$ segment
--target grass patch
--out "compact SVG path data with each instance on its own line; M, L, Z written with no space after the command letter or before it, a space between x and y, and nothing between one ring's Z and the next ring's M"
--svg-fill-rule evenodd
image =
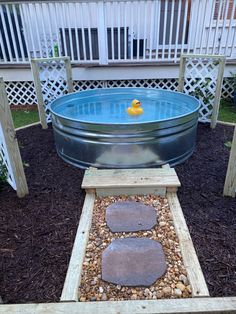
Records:
M11 110L12 115L15 128L16 128L27 125L32 123L40 121L39 120L39 118L38 111L30 111L24 110L26 111L20 110Z
M234 102L224 101L226 100L221 100L221 102L220 107L218 120L228 122L236 123L236 106L232 103Z

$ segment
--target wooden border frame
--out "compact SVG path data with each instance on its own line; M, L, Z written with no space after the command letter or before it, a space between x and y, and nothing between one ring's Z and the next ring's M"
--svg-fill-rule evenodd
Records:
M90 191L86 196L78 229L72 252L71 258L61 299L65 302L53 303L0 305L0 314L17 314L21 313L28 314L68 314L66 313L75 314L81 313L85 314L129 314L133 313L140 314L209 314L236 314L236 297L224 297L212 298L207 296L208 292L203 275L199 266L197 256L192 244L191 240L177 196L175 192L167 192L167 197L173 216L177 235L182 242L181 247L182 256L187 268L188 277L190 278L190 283L195 294L199 298L175 299L144 300L84 302L69 302L77 300L78 286L80 282L82 268L81 267L84 257L92 219L92 215L95 198L95 193ZM190 264L191 260L196 263L193 268ZM193 281L200 276L200 283ZM168 168L168 166L162 168ZM205 297L199 297L206 295Z
M236 191L236 127L235 125L233 139L231 148L229 160L227 170L226 177L225 181L223 194L227 196L235 197Z
M80 220L76 235L68 268L66 277L63 288L62 294L60 300L63 301L78 301L78 289L80 284L82 271L83 262L86 250L86 248L89 236L90 226L91 228L93 210L95 198L95 193L87 193L85 198L84 205L82 211Z
M139 194L150 194L155 191L163 196L163 187L165 196L167 197L173 217L176 233L179 239L183 262L186 268L188 277L192 290L192 297L209 297L209 292L193 245L182 210L177 197L176 190L180 183L174 169L169 167L169 165L165 165L162 169L133 169L99 170L92 168L86 171L83 179L82 186L87 192L80 222L75 240L70 262L65 281L61 298L61 301L78 301L78 290L80 283L82 272L82 266L85 253L92 220L93 208L95 197L95 193L100 196L117 195L121 193L124 195L133 195L137 194L142 190L146 191ZM118 193L114 192L117 188Z
M133 301L124 301L76 302L47 303L31 304L22 304L0 305L0 314L44 314L120 314L191 314L236 314L236 297L220 297L218 298L175 299L163 300Z
M26 179L23 165L16 135L13 122L9 104L8 101L4 83L3 78L0 77L0 123L2 127L3 134L5 141L9 159L11 166L16 186L17 197L23 197L29 193Z
M226 57L221 55L214 55L194 54L181 54L180 61L179 79L178 90L179 92L183 92L184 86L185 71L186 65L186 59L189 58L196 58L215 59L219 59L219 69L217 78L216 89L213 106L211 118L211 128L215 128L217 123L217 120L219 112L220 101L223 78L226 59Z
M41 87L41 83L37 63L42 62L53 61L53 60L57 61L61 60L64 61L65 65L66 72L66 76L68 88L68 92L71 93L74 91L73 88L72 72L70 58L68 57L56 57L52 58L39 58L31 59L31 67L33 75L35 88L37 99L37 103L40 121L41 124L43 129L47 129L48 125L47 126L46 116L44 108L44 103L42 91Z

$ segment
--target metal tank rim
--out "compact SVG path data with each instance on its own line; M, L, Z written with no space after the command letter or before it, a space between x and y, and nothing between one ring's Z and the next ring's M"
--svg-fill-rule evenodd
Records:
M120 87L114 88L99 88L81 91L68 94L62 96L52 101L49 105L49 109L50 113L60 118L70 121L77 122L81 122L82 124L95 125L93 124L100 125L113 125L117 126L120 125L124 126L131 125L138 125L154 123L161 123L170 121L174 121L188 116L195 113L195 112L199 111L201 105L199 100L194 97L181 92L165 90L163 89L150 88L128 87ZM130 90L145 91L145 92L149 91L165 93L171 95L175 94L176 95L180 95L187 99L189 99L196 103L197 107L193 110L185 114L184 114L169 118L160 120L149 120L138 122L134 122L116 123L102 122L96 121L96 123L89 121L71 118L64 115L59 114L54 110L52 108L53 105L60 101L60 102L73 96L74 95L79 95L89 93L94 93L104 91L110 91L110 93L115 90L124 91ZM83 96L86 98L86 95Z

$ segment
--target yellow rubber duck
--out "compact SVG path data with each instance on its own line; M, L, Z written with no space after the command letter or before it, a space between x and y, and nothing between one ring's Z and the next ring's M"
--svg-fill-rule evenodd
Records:
M139 100L135 99L134 99L131 104L131 105L132 106L127 108L127 113L130 115L138 115L143 114L143 109L141 107L141 102Z

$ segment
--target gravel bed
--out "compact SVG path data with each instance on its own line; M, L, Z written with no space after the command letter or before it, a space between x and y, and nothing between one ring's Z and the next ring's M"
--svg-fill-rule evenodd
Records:
M86 301L143 300L170 298L187 298L191 297L191 289L186 275L186 271L182 259L179 245L167 199L158 196L150 195L145 196L123 196L96 198L94 208L92 224L83 265L83 271L81 283L79 290L79 298L82 302ZM101 258L103 250L116 238L125 238L128 237L146 237L158 241L162 244L166 258L167 266L167 270L164 276L159 279L150 287L126 287L105 282L101 278ZM126 201L128 200L142 202L146 205L152 205L157 211L158 219L158 223L154 228L149 231L144 231L125 233L112 233L107 226L105 220L105 210L110 204L119 201Z

